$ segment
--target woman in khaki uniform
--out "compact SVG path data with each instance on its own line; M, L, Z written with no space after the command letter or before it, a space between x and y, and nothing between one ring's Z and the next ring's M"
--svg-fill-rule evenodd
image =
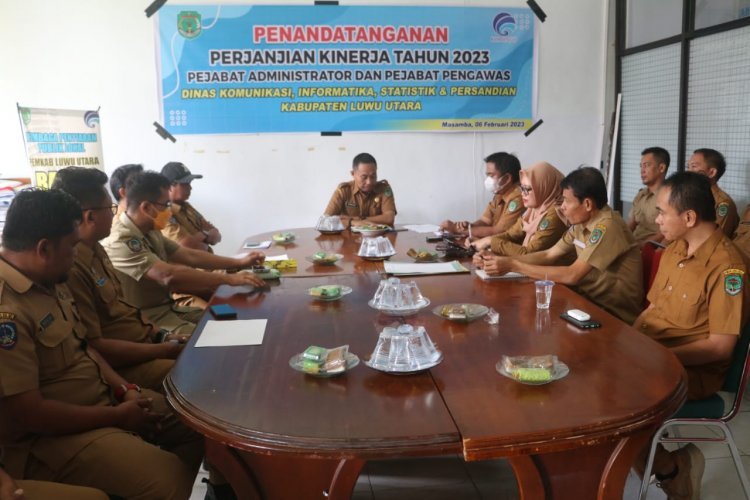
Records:
M548 162L539 162L520 172L520 187L523 203L526 209L510 229L498 235L477 240L472 244L475 248L482 249L491 248L493 253L500 256L504 255L513 256L544 250L554 245L566 230L567 226L560 214L560 205L562 201L562 191L560 184L564 175Z

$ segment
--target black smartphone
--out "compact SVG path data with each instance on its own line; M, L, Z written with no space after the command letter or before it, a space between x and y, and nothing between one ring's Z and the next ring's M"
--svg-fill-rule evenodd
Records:
M216 304L209 307L211 314L218 320L237 319L237 313L235 309L228 304Z
M590 319L586 321L581 321L573 318L564 312L560 314L561 318L578 327L582 329L589 329L598 328L602 325L597 321L593 319Z
M429 243L440 242L444 239L443 238L442 236L428 236L430 235L426 236L426 241Z

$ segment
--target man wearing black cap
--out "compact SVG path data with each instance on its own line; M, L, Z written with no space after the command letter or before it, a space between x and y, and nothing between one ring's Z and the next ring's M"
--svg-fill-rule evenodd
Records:
M168 238L185 247L212 252L211 246L221 241L221 235L218 229L208 221L188 202L191 192L191 180L202 178L204 176L194 174L181 162L169 162L162 168L161 173L169 180L171 185L169 191L172 215L162 233Z

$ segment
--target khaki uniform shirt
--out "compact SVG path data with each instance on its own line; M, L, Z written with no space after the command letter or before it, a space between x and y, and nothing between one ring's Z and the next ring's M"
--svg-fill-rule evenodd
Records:
M209 222L188 202L183 202L182 204L172 203L171 208L172 214L166 227L162 230L162 234L169 239L178 243L183 238L200 232L207 231L215 227ZM211 251L210 245L208 248Z
M639 190L633 202L631 213L631 217L637 224L633 234L634 238L640 243L644 242L652 238L655 234L659 234L659 227L655 221L658 214L656 207L656 194L650 191L647 186Z
M0 259L0 399L38 389L43 398L77 405L94 406L106 406L112 404L109 387L100 376L99 367L89 356L85 349L85 328L80 320L71 295L66 285L60 284L48 289L33 282L4 260ZM4 450L3 460L10 474L21 478L29 452L54 469L62 466L82 449L103 435L121 431L111 427L68 436L57 436L49 440L42 436L24 434L17 421L10 419L0 400L0 445Z
M391 188L386 180L380 180L371 192L365 193L359 190L354 181L341 183L334 192L325 210L324 215L342 215L350 217L364 219L368 217L381 215L385 212L397 213L394 196Z
M88 338L97 338L101 337L138 342L149 342L149 328L142 318L139 310L124 301L122 285L108 256L100 244L96 243L93 248L81 242L77 246L77 255L69 275L67 284L75 300L82 322L86 328Z
M521 193L518 185L515 185L505 193L497 193L488 204L480 220L493 227L495 234L503 232L509 229L524 212L524 208Z
M739 222L739 218L738 211L734 202L730 196L718 187L715 183L712 187L712 192L715 202L716 218L716 222L726 235L731 238L734 234Z
M743 287L747 270L740 253L718 227L710 238L697 249L692 256L687 256L687 243L683 240L675 241L664 250L656 276L647 297L652 306L641 314L634 323L634 327L667 347L672 347L707 338L710 333L738 335L745 321L747 294ZM689 375L689 397L693 399L705 398L719 391L724 381L731 359L702 365L686 367Z
M540 221L535 232L526 246L522 246L525 238L522 217L518 217L512 227L503 233L492 237L491 246L493 252L498 255L512 256L523 255L548 249L558 241L567 229L567 225L560 219L555 206L551 206Z
M737 229L734 239L734 243L743 255L745 259L746 264L750 265L750 205L749 203L743 214L742 219Z
M586 223L573 225L553 247L565 253L575 252L578 260L583 260L593 267L573 289L609 312L631 325L641 311L643 304L642 264L640 251L636 242L623 219L606 204L595 216Z
M128 216L124 212L116 221L108 238L102 241L102 245L106 251L113 265L118 272L126 301L143 310L149 317L154 318L149 309L165 306L171 306L172 302L169 289L145 276L148 270L158 261L168 261L170 255L179 249L179 245L164 237L159 231L153 230L144 235Z

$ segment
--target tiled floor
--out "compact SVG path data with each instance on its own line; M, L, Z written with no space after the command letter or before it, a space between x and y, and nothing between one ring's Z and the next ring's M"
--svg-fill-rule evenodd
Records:
M504 460L466 463L458 455L436 458L369 462L359 478L352 499L357 500L415 500L426 499L435 500L518 499L513 471ZM724 445L707 443L699 445L706 459L701 498L705 500L732 500L742 498L742 490L728 448ZM730 425L742 457L746 472L750 476L750 392L746 392L743 410ZM639 480L632 472L625 489L624 500L637 498ZM206 486L200 481L204 475L200 473L190 500L203 500ZM647 495L648 500L662 500L666 498L662 491L652 484Z

